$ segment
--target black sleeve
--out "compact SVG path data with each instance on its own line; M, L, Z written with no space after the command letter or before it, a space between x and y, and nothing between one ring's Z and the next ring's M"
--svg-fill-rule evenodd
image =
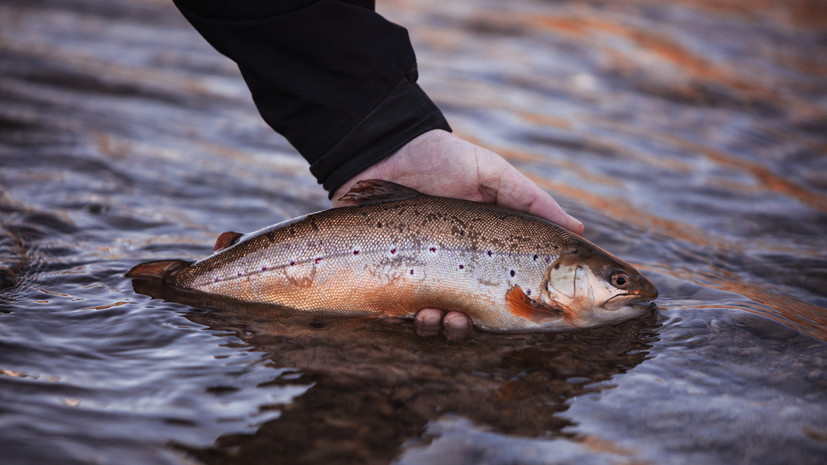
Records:
M415 137L432 129L451 130L443 115L417 84L416 60L406 29L385 20L373 10L373 0L172 0L188 20L216 49L236 62L252 94L254 102L265 121L291 143L309 163L312 174L331 193L349 179L389 155Z

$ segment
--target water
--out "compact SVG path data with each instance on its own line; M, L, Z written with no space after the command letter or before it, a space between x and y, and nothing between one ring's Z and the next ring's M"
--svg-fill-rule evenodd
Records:
M510 336L477 333L467 339L417 335L409 322L274 316L260 308L207 310L198 300L177 303L151 298L122 277L130 265L155 258L197 258L209 253L216 235L226 230L248 231L327 206L327 199L288 144L262 124L234 65L209 48L166 1L12 0L0 4L0 446L6 463L171 463L545 464L550 463L824 463L827 452L827 127L827 3L805 0L757 5L737 1L621 2L382 1L379 10L410 29L420 63L421 83L445 111L456 132L502 153L585 223L587 237L638 266L659 287L658 313L620 325L565 334Z

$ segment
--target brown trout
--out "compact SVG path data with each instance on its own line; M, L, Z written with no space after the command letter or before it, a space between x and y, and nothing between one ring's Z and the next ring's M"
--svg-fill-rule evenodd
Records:
M657 298L657 289L635 268L579 236L545 220L518 211L482 203L426 195L387 181L372 180L359 182L344 198L353 201L357 206L335 208L297 218L245 235L230 232L220 235L213 255L195 262L169 260L144 263L131 268L126 277L162 279L164 285L254 303L271 304L308 312L412 318L419 309L434 308L463 312L482 330L501 332L556 331L597 326L626 320L651 310L646 303Z

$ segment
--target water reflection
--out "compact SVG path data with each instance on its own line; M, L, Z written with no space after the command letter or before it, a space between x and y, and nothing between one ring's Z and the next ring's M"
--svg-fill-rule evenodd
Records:
M660 289L658 322L637 321L601 332L507 338L479 333L469 340L415 337L408 323L276 320L258 313L205 312L136 294L122 273L135 263L156 258L205 256L218 233L228 230L248 231L328 205L300 157L261 121L235 66L207 45L167 0L6 0L0 3L0 451L13 463L190 463L164 445L170 440L208 462L274 463L268 455L335 458L335 450L357 462L440 463L737 463L741 462L822 464L827 453L827 257L824 246L827 217L826 9L822 0L767 2L688 0L673 1L381 0L376 5L385 16L408 27L417 52L422 86L437 101L458 133L505 155L587 225L587 237L640 267Z
M291 463L387 463L404 449L419 446L434 439L433 432L426 434L427 426L448 417L466 419L483 430L513 436L550 439L562 436L577 440L576 435L563 431L574 424L563 414L570 399L601 389L593 385L631 369L646 359L652 344L659 339L655 314L614 326L568 333L509 336L477 332L463 340L418 336L410 322L357 318L314 317L264 306L243 305L191 294L161 290L154 282L134 281L136 291L214 310L190 312L186 318L215 330L231 332L264 354L275 369L291 368L274 381L273 385L311 387L287 405L268 405L263 408L280 410L279 418L263 423L253 435L222 435L210 449L183 448L206 463L246 463L261 459L290 458Z

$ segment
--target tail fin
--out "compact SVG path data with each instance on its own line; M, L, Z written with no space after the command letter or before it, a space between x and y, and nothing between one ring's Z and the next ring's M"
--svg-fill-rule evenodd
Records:
M170 273L184 266L191 264L192 262L181 260L159 260L142 263L134 266L125 274L126 277L131 278L154 279L163 279Z

